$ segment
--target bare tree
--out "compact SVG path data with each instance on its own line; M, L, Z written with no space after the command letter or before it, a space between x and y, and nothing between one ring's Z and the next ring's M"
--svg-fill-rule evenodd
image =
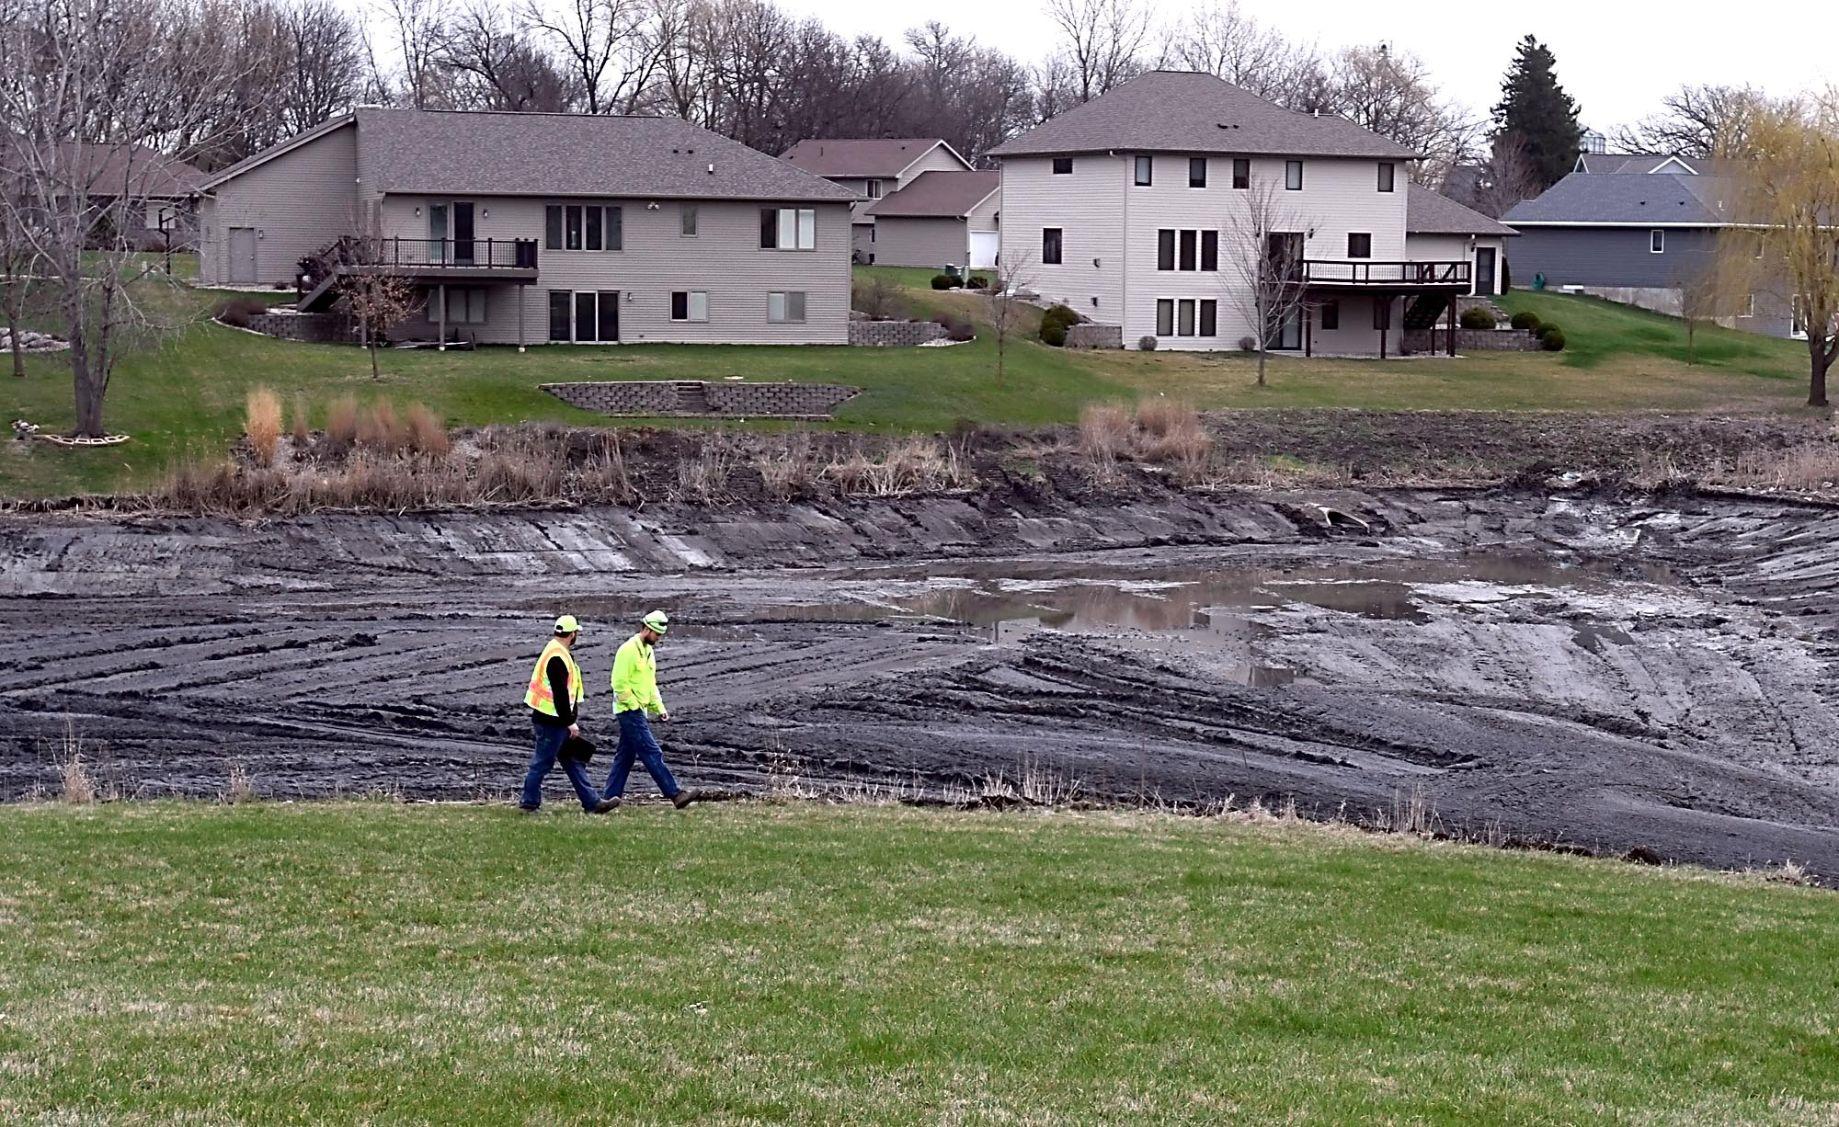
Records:
M1335 56L1331 69L1329 98L1335 113L1426 157L1411 171L1414 179L1434 186L1442 183L1449 170L1470 156L1482 132L1482 124L1442 98L1430 80L1427 66L1417 56L1384 46L1347 48Z
M279 119L288 134L303 132L360 102L366 64L361 35L355 23L327 0L304 0L286 11L284 18L293 64L286 81L277 92Z
M1536 197L1542 191L1537 172L1518 139L1510 135L1502 135L1493 141L1488 156L1477 165L1457 167L1461 175L1452 175L1446 178L1444 190L1450 197L1492 218L1499 218L1520 201Z
M1209 72L1238 87L1287 107L1307 110L1317 108L1316 97L1327 82L1323 67L1314 47L1292 42L1274 29L1261 24L1234 0L1204 6L1181 24L1182 32L1169 32L1163 46L1164 59L1187 69Z
M415 109L441 108L446 104L440 80L443 46L449 19L446 0L376 0L379 13L389 26L400 65L402 87L399 100Z
M0 311L8 336L13 376L25 379L23 324L31 288L37 272L32 245L25 232L18 225L23 217L16 210L0 205ZM4 151L9 139L0 133L0 195L19 197L30 190L7 173L11 163Z
M996 349L996 383L999 388L1004 385L1007 343L1028 306L1019 295L1021 290L1033 281L1032 263L1024 252L1015 252L1005 261L999 257L985 294L985 299Z
M524 19L543 41L555 47L566 67L585 110L592 114L631 112L658 70L666 43L657 33L657 20L665 10L640 0L526 0Z
M106 396L121 352L146 335L176 329L179 321L145 297L166 280L154 264L139 260L133 237L151 174L162 158L150 145L169 137L193 135L218 111L236 76L223 70L222 57L192 51L199 10L178 0L44 0L0 19L0 59L0 133L11 140L0 153L0 179L11 186L0 198L10 228L20 234L48 296L53 296L70 350L77 436L101 436Z
M413 281L392 268L392 256L388 254L378 217L373 213L362 225L363 235L340 242L335 252L338 262L326 264L326 270L343 269L333 289L359 330L361 344L368 352L374 380L380 380L379 350L388 343L388 333L425 304Z
M1047 16L1061 36L1058 46L1070 61L1078 102L1087 102L1135 76L1143 69L1142 55L1150 44L1151 12L1140 0L1047 0Z
M1833 224L1839 213L1839 89L1831 89L1802 103L1761 106L1719 148L1742 157L1730 181L1735 199L1725 201L1734 218L1751 226L1750 232L1730 232L1719 239L1717 265L1724 299L1748 304L1751 294L1769 293L1788 309L1805 335L1809 361L1809 407L1828 407L1827 376L1839 350L1839 233Z
M1227 266L1221 272L1221 289L1227 302L1251 328L1257 354L1257 386L1267 386L1266 370L1271 341L1291 320L1305 313L1304 243L1311 224L1288 208L1280 185L1268 177L1254 176L1237 209L1226 218L1221 255Z
M1766 94L1752 87L1709 84L1686 84L1661 99L1661 111L1614 132L1616 146L1633 153L1663 153L1691 157L1708 157L1719 154L1738 155L1747 150L1748 123L1753 114L1768 101Z
M474 0L470 7L453 14L440 34L437 64L450 78L446 84L448 101L457 108L552 112L566 112L575 100L570 76L559 70L544 52L521 33L492 0Z

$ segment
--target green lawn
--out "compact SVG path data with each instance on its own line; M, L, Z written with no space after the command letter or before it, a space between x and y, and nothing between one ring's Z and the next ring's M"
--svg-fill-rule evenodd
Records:
M1328 827L1123 814L960 814L887 807L727 804L680 813L652 805L598 820L564 810L527 820L504 808L367 804L219 807L163 804L0 808L0 1119L36 1121L841 1122L1831 1122L1838 1113L1839 903L1831 893L1719 876L1367 836Z
M1686 364L1683 326L1677 321L1582 298L1516 293L1505 300L1511 308L1532 308L1566 327L1572 348L1564 354L1504 354L1381 362L1285 357L1272 361L1270 387L1254 387L1253 362L1239 355L1156 352L1069 353L1024 340L1012 342L1003 384L995 379L995 346L986 330L972 344L932 350L643 345L599 348L486 349L476 353L387 352L382 383L372 382L366 357L356 348L277 342L210 323L203 316L224 294L186 291L173 299L199 320L163 347L127 355L118 368L106 416L109 424L134 436L128 445L100 450L66 451L39 446L25 457L10 443L0 454L0 496L44 496L137 488L155 482L179 457L219 455L241 432L244 397L254 386L272 386L289 406L302 395L317 426L330 400L341 394L425 401L454 426L525 420L588 423L599 420L536 390L543 382L602 379L787 379L849 383L864 388L831 425L864 430L943 430L962 420L1024 428L1072 422L1087 402L1167 393L1203 407L1359 407L1389 409L1505 409L1786 411L1796 409L1804 394L1804 354L1797 345L1713 329L1702 330L1698 364ZM68 369L62 355L34 357L26 381L0 380L0 413L58 431L73 419ZM970 293L930 291L928 270L861 268L860 277L885 276L903 286L902 301L922 316L948 311L982 320L984 299Z

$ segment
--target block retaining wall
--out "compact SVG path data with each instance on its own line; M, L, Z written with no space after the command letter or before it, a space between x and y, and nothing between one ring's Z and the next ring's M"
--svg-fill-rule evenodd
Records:
M941 339L947 334L944 326L932 321L882 321L850 320L848 328L848 343L853 346L872 347L911 347Z
M682 381L621 381L544 384L542 389L578 408L612 416L651 416L824 418L861 390L852 386L793 383L738 383Z
M1098 323L1079 323L1069 327L1064 347L1071 349L1121 349L1123 345L1122 326Z
M265 313L250 315L247 327L251 330L285 340L322 343L353 343L356 338L354 327L349 318L341 314L312 313L302 314Z
M1532 334L1518 330L1470 330L1458 328L1456 334L1457 352L1487 351L1540 351L1543 345ZM1406 330L1403 335L1404 346L1414 353L1434 353L1447 351L1447 330Z

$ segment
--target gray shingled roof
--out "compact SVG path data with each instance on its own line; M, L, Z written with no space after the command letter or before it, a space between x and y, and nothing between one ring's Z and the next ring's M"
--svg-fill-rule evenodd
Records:
M370 185L390 194L424 192L572 196L656 196L670 198L852 201L854 194L773 157L676 118L570 114L363 109L358 111L360 161Z
M1406 233L1493 236L1512 236L1518 233L1512 228L1479 212L1420 185L1413 183L1408 185Z
M1573 172L1535 199L1519 202L1502 217L1506 223L1672 224L1697 224L1714 225L1729 222L1723 200L1736 199L1736 187L1722 177L1631 173L1597 173Z
M998 157L1111 151L1243 154L1254 155L1410 159L1417 153L1337 116L1320 116L1288 110L1213 76L1199 72L1151 71L995 147L990 153Z
M1001 181L1000 173L991 171L972 171L962 172L928 171L915 178L904 187L879 199L866 212L877 217L933 217L962 218L999 188Z
M946 142L937 138L865 138L861 139L810 139L798 142L783 154L782 159L818 176L841 178L894 178L921 157Z

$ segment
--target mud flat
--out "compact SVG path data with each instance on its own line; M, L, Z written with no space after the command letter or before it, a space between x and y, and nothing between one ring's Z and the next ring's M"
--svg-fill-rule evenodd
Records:
M104 786L124 795L219 794L237 763L266 795L502 796L519 776L528 726L517 693L549 617L565 608L584 617L590 720L605 723L607 669L632 614L658 604L679 621L661 663L676 719L664 734L685 776L717 789L878 784L939 796L1024 771L1087 800L1296 803L1310 815L1382 821L1416 795L1444 832L1732 867L1799 862L1827 881L1839 878L1839 715L1833 696L1837 511L1785 502L1529 491L1427 490L1269 495L1172 493L1151 502L1031 506L1024 497L380 517L332 515L262 523L41 516L0 519L0 798L49 792L73 737Z

